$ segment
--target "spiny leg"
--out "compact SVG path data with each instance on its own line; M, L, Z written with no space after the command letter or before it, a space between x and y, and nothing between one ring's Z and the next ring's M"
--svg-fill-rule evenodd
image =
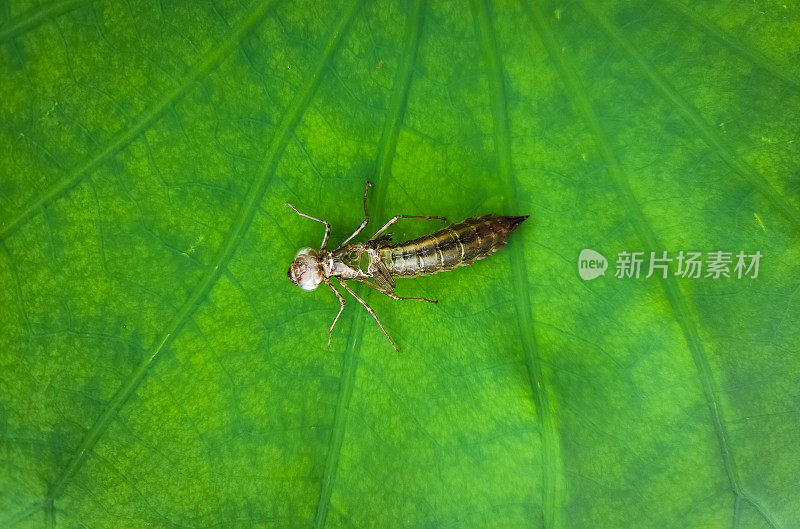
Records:
M427 298L421 297L401 297L389 292L383 291L381 290L382 293L386 295L395 300L401 301L402 300L417 300L424 301L430 303L437 304L438 300L434 299L432 300Z
M391 219L377 232L368 240L372 240L378 237L382 233L391 225L401 219L438 219L447 222L447 220L445 217L433 216L404 215L397 215Z
M306 218L325 224L325 232L321 246L319 250L324 250L329 236L330 230L330 226L328 222L322 220L300 212L292 205L287 202L283 205L290 207L293 210L299 215Z
M390 336L384 328L374 311L368 304L354 293L346 284L344 280L339 280L340 285L356 299L359 303L363 305L366 309L373 317L391 344L395 351L399 353L399 350L395 344Z
M366 281L360 281L365 285L376 290L389 297L395 300L401 301L406 300L414 300L425 301L431 303L438 303L438 300L434 299L434 300L422 297L402 297L398 296L392 292L380 287L379 285Z
M345 304L344 299L338 291L330 281L325 280L325 282L329 288L333 291L340 303L340 308L329 330L328 347L329 349L331 340L332 332L336 323L344 308Z
M368 224L369 218L367 210L367 201L368 191L372 184L367 180L365 191L363 204L364 208L365 218L359 227L344 241L337 247L337 250L343 247L351 240L359 234L366 226Z

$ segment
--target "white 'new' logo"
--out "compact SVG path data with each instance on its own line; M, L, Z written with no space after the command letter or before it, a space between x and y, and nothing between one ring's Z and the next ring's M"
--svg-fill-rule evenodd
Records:
M591 280L601 275L604 275L608 265L606 258L601 254L591 249L583 249L580 253L578 259L578 270L580 277L584 280Z

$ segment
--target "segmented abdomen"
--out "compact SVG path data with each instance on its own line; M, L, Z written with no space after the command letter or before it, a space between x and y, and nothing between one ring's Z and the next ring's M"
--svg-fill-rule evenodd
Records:
M529 216L498 216L490 214L477 217L472 217L446 227L426 236L402 243L386 246L380 249L380 255L393 276L410 277L421 275L429 275L467 265L490 255L504 246L509 236L519 224Z

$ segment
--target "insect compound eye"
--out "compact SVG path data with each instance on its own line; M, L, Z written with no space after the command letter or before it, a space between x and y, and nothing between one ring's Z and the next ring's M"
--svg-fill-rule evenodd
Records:
M306 256L310 255L315 256L317 252L313 248L307 247L306 247L299 249L295 256L295 259L302 256Z

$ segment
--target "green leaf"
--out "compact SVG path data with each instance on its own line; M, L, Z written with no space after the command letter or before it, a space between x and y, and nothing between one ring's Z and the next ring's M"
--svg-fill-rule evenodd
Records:
M499 2L387 1L367 2L88 2L67 0L0 4L0 527L543 527L676 527L791 528L800 524L799 266L800 190L800 9L792 2ZM442 215L454 220L485 213L531 215L498 254L468 267L430 277L398 281L398 295L438 298L439 305L396 301L358 287L402 350L396 355L370 315L350 297L327 350L326 333L338 307L327 288L305 293L286 280L286 269L298 247L318 245L324 229L282 204L330 221L335 245L361 223L364 181L376 184L368 201L373 231L395 214ZM720 251L762 253L758 277L724 278L669 276L614 277L620 252ZM578 275L578 254L589 247L609 258L607 274L587 282ZM405 220L395 225L395 241L438 229L436 221Z

